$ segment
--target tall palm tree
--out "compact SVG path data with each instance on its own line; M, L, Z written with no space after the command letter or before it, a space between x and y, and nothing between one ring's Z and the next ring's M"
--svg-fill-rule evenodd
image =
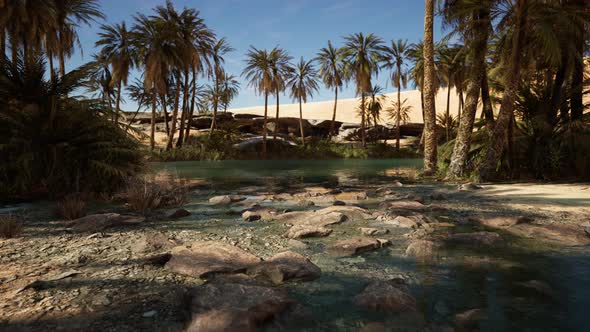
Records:
M380 85L375 85L370 93L370 99L367 106L367 123L369 126L372 118L373 122L373 125L375 129L375 133L378 134L378 124L381 119L381 112L385 107L387 100L387 96L383 94L384 89Z
M228 53L235 50L230 46L225 38L222 38L217 41L213 47L211 54L213 65L213 75L214 79L213 88L213 117L209 136L210 138L216 126L216 119L220 101L221 95L221 83L225 71L223 67L224 61L224 56Z
M53 32L56 37L55 39L58 43L58 52L60 76L65 75L65 59L70 57L73 53L75 49L75 44L80 45L76 28L81 24L89 25L98 19L104 19L104 14L101 12L98 0L53 0L55 8L55 26Z
M462 114L459 119L459 125L450 164L446 175L447 179L453 179L464 175L466 163L471 145L471 140L480 92L486 97L487 79L485 60L489 36L491 32L491 17L492 1L488 0L476 2L465 0L459 1L446 1L443 8L443 16L446 23L452 26L461 33L465 42L464 50L470 53L471 61L471 67L467 75L467 81L466 98ZM484 99L484 109L487 107ZM465 52L461 53L466 56Z
M458 48L448 45L445 43L441 45L440 51L439 58L441 70L441 75L444 81L447 91L447 99L445 116L443 118L448 122L444 124L445 132L445 136L447 143L450 139L450 127L451 127L449 122L451 118L450 113L450 107L451 91L454 86L455 80L455 70L456 64L455 59L457 55Z
M381 51L383 43L382 39L372 34L365 35L361 32L344 37L345 43L344 47L345 57L349 67L351 78L354 79L356 86L356 94L361 97L361 138L363 147L366 147L366 134L365 129L366 123L366 96L371 93L372 87L371 79L373 75L379 72L379 64L382 56Z
M127 29L125 22L120 24L108 25L102 25L99 34L99 39L96 43L96 46L102 46L101 52L111 64L113 75L112 84L116 85L117 89L115 122L117 125L119 121L121 94L123 85L127 85L127 82L131 68L134 66L135 52L132 42L131 33Z
M386 111L389 115L390 120L391 118L396 123L400 123L407 124L410 120L410 115L414 106L410 105L407 98L404 98L401 103L401 108L396 100L393 100L390 108L387 108Z
M252 46L251 46L246 55L246 66L243 71L242 74L248 81L249 86L255 89L256 93L264 95L265 102L264 110L263 137L262 156L264 160L266 158L267 146L266 142L267 134L268 106L268 96L275 91L275 87L273 75L272 61L270 54L267 50L260 50Z
M434 33L433 29L434 13L434 0L425 0L424 46L424 117L424 175L433 175L437 169L437 143L436 122L435 99L435 83L436 78L434 56Z
M285 50L277 47L275 47L269 52L271 71L272 69L272 77L274 89L274 93L276 97L276 107L275 126L273 136L273 140L276 140L279 128L279 122L280 94L285 91L286 83L290 76L293 69L290 63L292 59Z
M319 90L318 79L318 74L313 64L313 60L307 61L305 61L302 57L296 65L293 73L286 84L289 88L291 97L299 101L299 116L300 130L302 145L305 146L305 136L303 124L302 103L307 103L308 97L313 99L313 94Z
M328 42L328 46L319 50L316 60L319 64L319 74L327 89L334 89L334 103L332 120L329 133L329 138L334 134L338 99L338 91L342 89L346 78L345 67L345 53L343 48L335 48L329 40Z
M396 126L397 130L396 137L396 149L400 151L400 132L401 109L402 105L401 98L401 89L407 87L408 75L408 71L404 68L406 59L408 58L409 48L407 40L401 40L391 41L391 46L383 48L384 62L383 67L392 70L391 79L392 84L397 88L397 104L399 108L398 111L400 114L396 117L397 121Z

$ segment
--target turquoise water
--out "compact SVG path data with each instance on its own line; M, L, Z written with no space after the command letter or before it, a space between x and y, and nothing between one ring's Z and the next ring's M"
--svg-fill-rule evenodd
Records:
M360 223L354 221L333 227L335 232L328 238L309 240L310 249L298 251L308 256L322 269L322 278L312 282L286 285L291 295L302 305L301 318L290 319L267 327L268 331L358 331L369 323L378 322L395 331L407 331L422 330L437 331L454 325L454 315L478 307L484 311L486 318L475 324L474 329L484 331L590 331L590 252L589 248L542 249L510 245L505 248L468 251L451 248L441 249L436 259L426 264L404 257L405 242L401 234L393 232L385 237L393 242L392 247L353 258L334 258L325 253L326 246L332 241L353 236ZM385 185L396 178L410 184L409 178L421 167L421 160L335 160L331 161L245 161L189 162L154 164L154 170L169 172L188 179L199 179L206 182L209 190L195 195L187 207L194 214L182 223L191 223L207 232L239 235L244 230L254 234L259 238L284 231L281 225L262 223L238 223L239 215L228 214L228 207L212 207L205 202L211 193L239 192L247 186L258 186L269 191L277 191L311 185L356 187ZM411 290L418 302L419 315L395 315L358 309L353 303L353 298L372 280L396 278L400 276L407 280ZM537 279L551 286L554 295L550 296L521 287L519 283ZM281 206L281 208L302 209L297 207ZM410 187L399 190L411 192Z

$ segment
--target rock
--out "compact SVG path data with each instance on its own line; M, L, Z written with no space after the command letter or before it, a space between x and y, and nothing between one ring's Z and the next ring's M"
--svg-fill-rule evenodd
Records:
M315 206L315 203L313 201L305 200L301 200L297 202L297 206L304 207L308 207Z
M293 239L289 239L288 242L287 242L290 247L298 249L308 249L308 245L304 242Z
M246 197L237 195L226 195L222 196L216 196L209 199L209 203L216 205L229 205L229 204L243 201L247 198Z
M276 212L274 209L266 207L255 207L250 209L249 209L242 213L242 219L249 222L261 220L259 221L271 221L274 219Z
M361 231L362 235L369 236L380 235L384 235L389 233L389 230L385 229L370 228L366 228L362 227L358 229Z
M400 181L396 180L392 182L391 185L393 187L402 187L404 186Z
M142 315L143 318L151 318L156 316L158 312L155 310L149 310L151 311L144 312Z
M333 190L328 188L322 187L305 187L304 189L306 193L312 197L325 195L329 194L333 192Z
M142 253L160 251L164 251L169 250L180 245L180 242L174 238L169 236L162 233L148 233L143 235L136 241L130 247L132 252L137 253Z
M386 223L386 224L402 228L417 228L419 225L416 221L410 218L402 216L398 216L392 220L387 220L383 222Z
M495 217L479 219L475 218L470 220L483 225L494 228L498 228L503 229L511 227L516 225L525 223L529 223L533 221L531 218L520 216L515 217L513 216L501 216L499 217Z
M169 219L178 219L186 217L191 215L191 213L185 209L182 208L177 210L168 216Z
M558 224L544 225L522 224L518 224L508 229L508 231L519 236L558 243L559 244L574 246L585 246L590 245L590 237L583 227L572 224Z
M190 307L191 319L187 331L194 332L240 331L247 332L255 331L264 324L271 321L284 313L296 303L289 298L286 290L262 286L233 283L217 283L213 282L197 287L192 293L192 299Z
M310 211L306 212L291 212L280 215L275 217L275 220L289 223L295 225L303 225L319 227L324 227L330 225L338 224L343 222L347 220L347 218L344 214L337 212L321 213Z
M430 197L431 200L440 201L444 201L448 200L447 196L443 194L439 193L435 193L437 194L431 194Z
M245 271L246 269L259 263L261 259L241 249L223 242L205 241L193 242L190 246L180 246L173 249L171 253L172 256L166 265L167 269L173 272L199 278L207 278L218 273L235 273Z
M248 274L267 276L274 284L279 284L288 281L311 281L320 277L321 273L321 269L311 262L308 258L296 253L288 251L281 253L275 255L268 260L261 263L249 269Z
M446 240L448 243L461 245L480 246L491 246L498 245L503 243L503 238L499 234L491 232L474 232L472 233L456 233L449 236Z
M334 198L339 201L349 201L366 200L368 197L367 192L362 191L360 192L344 192L334 195Z
M411 200L397 200L395 201L387 201L383 202L379 205L380 209L383 209L397 211L409 211L418 212L426 210L428 207L419 202Z
M590 236L590 227L585 227L585 229L584 230L587 236Z
M115 213L108 213L104 214L99 214L89 215L69 222L68 225L74 232L90 232L95 233L109 228L134 225L140 224L145 221L145 217L131 216L122 215Z
M473 183L465 183L467 184L462 184L458 186L458 190L467 191L475 190L479 190L483 189L483 187Z
M542 281L536 280L528 280L530 281L516 283L518 286L535 291L537 294L553 299L558 299L558 295L556 291L548 284Z
M320 214L326 215L335 212L345 215L348 219L353 220L362 220L373 219L371 213L367 210L363 208L355 206L330 206L317 211L315 213Z
M325 226L319 226L304 224L299 224L290 228L287 232L283 234L283 238L284 237L291 239L305 238L316 237L324 237L330 235L332 232L332 230L324 227Z
M337 201L339 200L333 202L333 206L346 206L346 203L342 201Z
M360 330L360 332L387 332L388 330L384 324L383 323L375 322L370 322L362 327Z
M281 214L274 216L274 221L288 223L293 223L297 222L311 218L315 215L313 211L295 211L293 212L289 212Z
M358 237L346 240L342 240L337 242L328 249L333 254L337 256L351 256L365 252L376 250L384 246L388 245L389 242L387 240L381 241L382 240L366 237Z
M427 240L416 240L411 242L410 243L405 251L406 256L424 259L432 258L434 256L436 247L437 247L434 242Z
M478 328L478 324L483 320L487 318L484 310L478 308L476 309L472 309L458 314L454 316L455 326L458 331L471 331Z
M369 284L360 294L355 297L354 302L358 306L373 310L385 311L391 313L413 312L417 310L417 305L416 300L409 292L407 287L404 282L398 279L387 281L376 281Z

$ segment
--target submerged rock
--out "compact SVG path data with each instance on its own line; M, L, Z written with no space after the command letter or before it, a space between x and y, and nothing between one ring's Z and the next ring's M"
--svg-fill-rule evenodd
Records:
M367 192L363 191L358 191L360 192L344 192L334 195L334 199L337 201L350 201L365 200L369 197L368 196Z
M175 211L167 217L170 219L178 219L186 217L191 215L191 213L185 209L182 208Z
M537 280L528 280L530 281L516 283L518 286L535 291L537 294L553 299L558 299L557 293L550 285L545 282Z
M351 256L365 252L376 250L381 248L390 244L390 242L386 240L383 240L366 237L357 237L355 238L349 239L336 242L336 243L329 248L329 251L333 254L337 256Z
M180 246L173 249L171 253L171 258L166 265L166 268L173 272L195 277L206 278L218 273L233 273L242 272L260 262L260 258L241 249L223 242L205 241L199 241L193 243L188 246Z
M378 206L382 209L397 211L405 211L420 212L426 210L427 206L417 201L411 200L396 200L392 201L387 201L383 202Z
M402 228L417 228L420 224L413 219L408 217L400 216L398 216L392 220L385 220L384 223L390 225Z
M122 226L138 225L145 221L145 217L122 215L115 213L107 213L105 214L99 214L89 215L69 222L67 226L75 232L91 232L95 233L110 228Z
M304 224L299 224L290 228L287 232L283 234L283 238L284 237L291 239L305 238L316 237L324 237L330 235L332 232L332 230L324 227L325 226L320 226Z
M572 224L558 224L544 225L522 224L518 224L508 229L510 232L523 237L555 242L566 245L577 246L583 246L590 245L590 235L580 226Z
M479 322L487 318L484 310L477 308L475 309L468 310L458 314L454 318L455 326L459 332L464 332L471 331L477 329Z
M209 198L209 203L216 205L229 205L229 204L243 201L247 198L243 196L233 195L225 195L221 196L217 196Z
M385 311L393 313L410 312L416 311L417 302L415 298L410 294L408 289L404 282L397 279L387 281L376 281L371 283L358 295L354 299L355 304L362 307L374 310Z
M186 331L197 332L240 331L248 332L254 331L289 310L296 303L288 297L287 290L263 286L234 283L219 283L213 282L198 287L191 293L192 299L190 307L191 320Z
M499 234L491 232L474 232L472 233L458 233L450 235L447 239L447 243L463 245L480 246L490 246L497 245L503 243L503 239Z
M316 211L316 213L324 215L329 214L336 212L342 214L351 220L362 220L373 219L371 213L367 210L363 208L355 206L330 206Z
M242 213L242 219L249 222L261 220L259 221L272 221L276 214L276 210L272 208L264 207L257 206L247 210Z
M267 277L275 284L279 284L288 281L311 281L320 277L321 273L321 269L310 261L308 258L296 253L289 251L274 255L268 260L261 263L249 269L247 274L260 275Z
M359 229L362 234L362 235L369 236L380 235L384 235L389 233L389 230L385 229L369 228L361 227Z
M411 242L410 243L405 251L406 256L424 259L432 258L435 254L435 250L437 246L433 241L425 240L416 240Z
M481 218L474 218L470 220L489 227L503 229L511 227L520 224L529 223L533 221L531 218L520 216L499 216L501 217Z

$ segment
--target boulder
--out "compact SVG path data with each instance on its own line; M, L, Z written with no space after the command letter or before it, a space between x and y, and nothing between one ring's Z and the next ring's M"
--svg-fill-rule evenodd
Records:
M557 224L545 225L523 224L518 224L508 229L511 233L528 238L543 240L565 245L576 246L585 246L590 245L590 236L582 226L571 224Z
M98 214L90 215L70 221L67 225L73 232L89 232L96 233L105 230L109 228L125 226L136 225L143 223L145 221L145 217L136 216L122 215L115 213L108 213L104 214Z
M304 242L293 239L289 239L288 242L287 242L290 247L298 249L308 249L308 245Z
M191 213L185 209L182 208L175 211L167 217L170 219L178 219L186 217L191 215Z
M341 223L347 220L347 218L344 214L337 212L320 213L311 211L306 211L302 212L289 212L275 217L275 221L279 221L289 223L295 225L304 225L322 227Z
M362 220L373 219L372 214L367 210L363 208L355 206L330 206L316 211L317 214L324 214L322 215L330 214L334 212L342 214L351 220Z
M397 211L405 211L420 212L426 210L427 206L417 201L411 200L395 200L393 201L387 201L383 202L379 205L380 209L383 209Z
M287 281L311 281L320 277L321 273L321 269L314 264L307 258L297 253L289 251L274 255L268 260L261 263L249 269L247 274L267 277L275 284L280 284Z
M389 230L385 229L369 228L361 227L359 229L362 234L363 235L367 236L384 235L389 233Z
M315 186L317 187L305 187L304 189L306 194L307 194L312 197L313 197L330 194L331 193L333 193L333 189L331 189L323 187L319 187Z
M217 196L209 198L209 203L216 205L229 205L229 204L243 201L247 198L246 197L237 195L225 195L221 196Z
M340 256L351 256L359 254L370 251L376 250L388 245L389 241L385 240L381 240L368 237L357 237L352 239L342 240L337 242L330 247L329 250L333 255Z
M406 250L405 254L409 257L413 257L423 259L427 259L432 258L435 254L436 245L434 242L427 240L415 240L410 242Z
M392 220L385 220L384 223L390 225L402 228L417 228L420 224L413 219L408 217L400 216L398 216Z
M346 206L346 203L342 201L337 201L339 200L335 201L332 203L334 207L335 206Z
M410 294L408 289L404 282L398 279L388 281L376 281L369 284L360 294L355 297L354 301L356 305L364 308L392 313L413 312L417 310L417 300Z
M292 227L282 236L291 239L295 239L315 237L325 237L331 234L333 230L323 227L325 226L317 226L305 224L300 224Z
M479 185L472 183L465 183L467 184L462 184L458 186L458 190L465 191L479 190L483 189L483 187Z
M472 233L458 233L452 234L446 239L447 243L453 244L475 246L491 246L498 245L503 243L503 238L499 234L491 232L474 232Z
M456 329L461 332L465 331L469 331L476 330L480 322L481 321L487 318L484 310L477 308L475 309L471 309L455 315L454 320Z
M171 258L166 265L169 270L173 272L199 278L207 278L219 273L235 273L242 272L259 263L261 259L237 247L222 242L206 241L193 242L190 246L180 246L172 249Z
M362 191L358 192L344 192L334 195L334 199L338 201L352 201L365 200L369 197L368 196L367 192Z
M485 218L478 219L480 218L474 218L470 220L479 224L494 228L506 229L519 224L528 223L532 222L531 218L520 216L501 216L497 217Z
M276 213L276 210L268 207L261 207L260 206L249 209L242 213L242 219L249 222L261 220L259 221L272 221Z
M288 297L287 290L276 288L236 283L219 283L213 282L197 287L191 294L192 298L190 308L191 319L186 331L195 332L242 331L247 332L256 331L266 323L271 321L287 311L296 303Z

